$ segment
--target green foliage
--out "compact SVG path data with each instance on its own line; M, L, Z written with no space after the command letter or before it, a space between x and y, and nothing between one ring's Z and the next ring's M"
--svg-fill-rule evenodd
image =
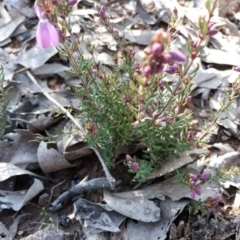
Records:
M45 218L45 223L44 221L43 225L49 228L54 229L56 227L55 224L55 223L52 217L50 216L49 215L45 208L43 207L40 213L41 216Z
M72 34L71 27L65 18L61 21L62 29L69 34L68 41L63 42L63 46L58 52L69 59L71 68L70 73L75 74L79 77L81 84L70 87L81 101L80 111L76 114L84 124L87 133L86 140L90 145L97 147L108 165L113 167L118 155L120 146L127 146L134 142L138 142L145 146L142 156L133 158L140 165L136 172L135 179L143 182L153 169L161 167L162 163L192 147L194 143L194 126L191 120L191 112L186 105L192 100L189 96L191 91L191 80L199 68L191 69L194 59L199 55L202 48L206 43L209 36L216 34L217 30L210 22L215 5L211 6L208 2L206 6L209 13L208 17L199 19L200 32L198 40L194 41L189 37L187 44L188 56L174 49L172 44L177 35L176 27L178 23L178 13L175 9L167 32L158 31L151 41L145 57L140 65L134 58L135 53L131 45L113 29L106 13L106 7L98 7L99 11L96 15L100 18L108 31L118 43L117 53L113 55L113 66L109 67L100 64L94 57L94 48L87 44L86 49L93 57L86 59L78 46L80 41ZM169 84L166 78L165 69L176 77L177 83ZM60 15L61 11L60 3L57 7Z

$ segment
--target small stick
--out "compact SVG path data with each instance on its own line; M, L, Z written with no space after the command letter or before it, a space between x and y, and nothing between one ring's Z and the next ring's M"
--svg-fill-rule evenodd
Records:
M84 179L79 183L73 187L69 190L63 193L53 202L49 208L49 212L50 211L54 212L62 208L64 203L71 198L77 195L83 194L84 192L92 190L103 189L111 189L111 187L109 184L108 180L105 178L96 178L98 179L94 179L87 181Z
M79 123L71 114L71 113L60 104L53 98L52 97L49 93L45 92L42 88L38 83L31 73L28 71L26 71L27 75L30 79L40 90L44 95L47 98L54 104L60 108L62 112L66 114L66 115L78 128L82 133L85 133L85 130Z

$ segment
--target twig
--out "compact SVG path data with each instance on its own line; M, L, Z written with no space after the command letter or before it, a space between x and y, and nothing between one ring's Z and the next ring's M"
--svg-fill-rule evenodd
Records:
M77 195L82 194L87 191L99 189L111 189L111 186L106 178L96 178L98 179L94 179L87 181L82 181L73 187L69 190L63 193L53 202L49 208L49 212L50 211L54 212L62 208L64 203L71 198Z
M90 147L95 153L97 156L102 166L104 171L109 184L111 189L113 190L115 187L116 181L112 176L109 171L106 165L99 152L95 147Z

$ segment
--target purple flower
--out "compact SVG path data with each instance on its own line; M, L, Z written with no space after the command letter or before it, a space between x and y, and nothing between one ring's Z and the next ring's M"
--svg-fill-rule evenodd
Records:
M125 159L129 161L132 160L132 157L128 154L127 153L125 157L127 158Z
M35 2L34 5L34 9L36 14L39 19L42 19L43 17L44 10L36 3L38 2Z
M76 4L78 1L79 0L69 0L68 5L72 6Z
M56 6L59 4L59 0L52 0L52 4Z
M214 28L212 30L211 28L208 32L209 37L210 36L214 36L215 35L218 33L218 30Z
M207 180L209 177L209 173L205 172L203 172L200 177L201 180Z
M94 14L94 15L101 18L105 18L106 8L106 6L104 5L102 5L99 10L100 11Z
M164 89L164 81L162 80L161 79L158 83L158 85L161 91L165 90Z
M170 52L170 54L172 58L173 61L180 62L185 62L186 60L186 58L184 54L180 51L176 50L177 51Z
M44 11L35 1L34 8L36 13L39 19L39 22L37 27L36 38L38 45L43 48L46 48L52 45L54 46L58 46L59 44L59 37L58 33L56 29L49 21L44 13Z
M193 189L190 193L191 198L194 199L196 198L196 194L194 190Z
M198 178L197 177L195 174L190 173L189 176L189 178L193 181L197 181Z
M208 29L211 29L214 25L216 23L212 22L209 22L208 25Z
M139 168L139 166L137 162L134 162L132 163L130 168L134 171L137 171Z
M52 45L54 46L58 46L59 44L59 36L57 31L55 27L46 19L44 20L40 20L37 27L36 37L38 45L43 48L46 48Z
M153 43L151 47L151 51L153 55L158 55L162 53L164 49L163 45L159 43L155 43L157 42Z
M163 122L168 122L170 120L170 116L165 116L160 120Z
M178 71L178 67L176 65L170 66L164 71L169 74L173 74L177 72Z
M145 66L143 70L144 76L148 77L149 76L152 74L152 69L150 65L146 65L148 66Z
M214 197L215 201L220 202L221 200L221 196L222 195L218 194Z
M159 115L158 111L155 111L155 113L154 111L152 115L153 119L157 119Z
M235 71L240 72L240 66L238 66L234 68Z
M162 54L163 60L164 62L169 64L173 63L173 59L171 54L169 53L164 53Z
M196 195L201 195L201 191L200 186L196 186L198 187L192 189L190 193L191 198L195 199L196 197Z

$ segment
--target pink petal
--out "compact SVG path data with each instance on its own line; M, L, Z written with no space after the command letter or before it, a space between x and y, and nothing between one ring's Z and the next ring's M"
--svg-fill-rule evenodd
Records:
M40 47L45 48L49 47L51 43L51 40L49 34L47 22L44 22L40 21L37 27L36 37L37 43Z
M177 50L178 51L174 51L170 53L171 56L174 61L181 62L185 62L186 61L186 57L182 52Z
M195 188L194 190L197 195L201 195L201 193L200 188Z
M35 12L39 19L42 19L42 15L44 11L37 3L36 1L34 4L34 8Z
M52 45L57 47L59 44L59 37L57 29L50 23L48 25L48 29L50 34L51 44Z
M45 20L44 21L40 21L38 25L37 30L36 37L38 45L43 48L46 48L52 45L54 46L58 46L59 44L59 38L58 33L56 29L49 21Z
M190 193L191 198L194 199L195 199L196 195L195 191L193 189Z
M234 68L235 71L240 72L240 66L238 66Z
M203 172L200 177L201 180L207 180L209 177L209 173L207 172Z

